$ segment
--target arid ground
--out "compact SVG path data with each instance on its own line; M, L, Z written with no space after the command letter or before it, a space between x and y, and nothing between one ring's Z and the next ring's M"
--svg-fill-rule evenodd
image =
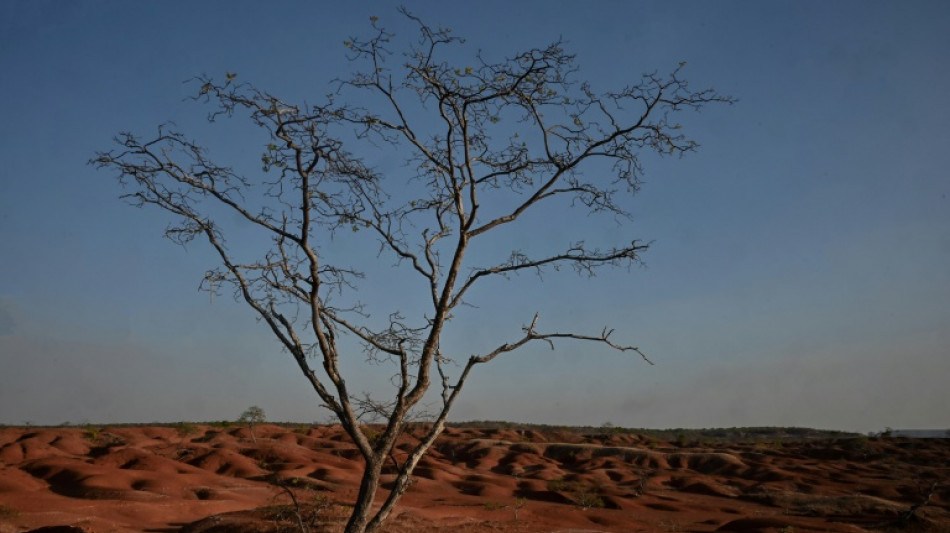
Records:
M832 438L720 443L662 439L607 430L601 434L523 429L449 429L416 471L415 481L386 529L392 532L430 531L579 532L804 532L917 531L950 532L950 439ZM361 461L339 426L298 428L266 425L253 428L183 424L177 427L0 428L0 533L24 532L47 526L74 526L59 531L116 532L203 532L298 531L290 493L298 500L301 518L310 531L340 531L357 486ZM407 450L415 438L408 433L400 447Z

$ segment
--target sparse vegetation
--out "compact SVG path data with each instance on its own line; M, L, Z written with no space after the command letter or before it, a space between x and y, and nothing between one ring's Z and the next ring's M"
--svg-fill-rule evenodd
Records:
M646 451L647 439L611 439L608 444L593 444L602 434L566 446L558 440L576 433L470 429L447 432L420 477L427 480L415 497L432 498L427 505L450 506L473 520L454 530L484 533L497 530L527 533L538 531L536 520L550 513L605 526L599 529L614 531L616 520L634 509L642 530L707 530L706 525L738 519L776 518L767 522L778 532L791 523L800 532L809 525L857 523L870 530L933 533L945 531L947 512L944 460L948 443L938 439L868 438L868 454L859 456L846 449L854 439L833 439L793 443L782 441L780 451L769 441L723 446L716 450L680 450L665 444L659 452ZM198 424L199 437L186 442L176 437L179 424L165 424L164 429L115 430L112 425L100 431L97 444L87 453L84 446L75 447L79 462L96 468L150 468L160 462L138 459L145 452L220 474L242 478L272 499L259 501L257 510L235 513L235 519L259 526L256 530L289 533L341 531L350 507L331 503L326 496L343 499L356 483L348 470L361 461L338 427L316 429L314 440L326 439L327 446L296 446L298 425L289 424L252 446L244 429L225 431ZM158 476L132 490L158 493L167 499L223 501L232 498L230 483L190 485L184 491L168 490ZM20 442L9 449L37 449L34 443L53 441L56 435L66 435L64 454L83 430L63 429L48 431L17 429L7 430L7 442ZM431 523L410 511L383 529L388 532L437 531ZM674 524L691 493L721 498L719 505L689 512L690 521ZM28 474L57 483L56 470L26 457ZM0 524L19 524L32 516L9 506L0 510ZM123 440L136 454L109 459L110 447ZM230 463L245 469L221 471L223 458L236 454L244 456ZM592 457L579 461L566 452L575 449L593 450ZM564 526L583 529L583 522ZM340 460L325 458L338 451ZM77 468L75 478L86 476ZM417 437L409 433L403 442ZM285 477L299 471L301 477Z
M559 478L552 480L548 481L546 485L548 490L555 492L571 492L576 491L577 487L576 483L567 480L563 478Z
M585 510L593 508L604 508L605 503L602 497L595 493L585 489L577 492L575 496L575 501L579 507Z
M677 446L682 447L686 447L689 443L688 437L687 437L685 433L679 433L676 437L675 442Z
M514 500L513 504L508 505L495 501L487 501L483 504L486 511L494 511L504 509L510 509L513 511L514 521L518 521L520 510L526 506L528 501L527 498L519 497Z
M518 522L519 516L519 511L526 506L528 501L527 498L519 497L515 499L514 506L513 504L512 508L514 515L514 520Z
M848 450L855 451L864 451L868 449L870 445L870 438L865 435L861 435L859 434L852 438L846 439L843 442L843 447Z
M684 443L691 442L719 443L792 442L807 440L856 437L858 433L798 427L775 427L771 426L718 428L675 428L665 429L643 428L628 428L613 426L608 434L633 435L653 441L675 442L680 438ZM449 427L487 429L499 429L532 430L547 434L556 433L568 433L588 438L606 433L602 426L569 426L488 420L450 422Z
M101 430L100 428L89 424L84 425L84 437L88 440L94 443L98 442L100 438Z
M599 490L595 487L585 485L576 481L570 480L563 478L558 478L547 482L547 487L549 491L565 494L578 506L585 510L593 508L604 508L605 502L599 494Z
M256 442L256 436L254 432L254 426L264 423L266 420L266 416L264 410L258 406L254 405L245 410L238 419L238 423L242 423L247 425L252 437L252 440Z
M722 428L679 428L669 429L612 427L609 434L601 426L572 426L528 423L509 421L477 421L446 422L446 427L477 429L510 429L526 433L532 430L545 435L560 434L576 435L579 441L590 439L597 442L597 437L609 435L628 435L642 438L646 447L657 447L663 442L674 442L677 436L682 434L690 440L709 445L724 443L755 443L762 442L774 444L836 438L843 439L861 436L871 439L880 438L880 432L873 432L869 435L851 432L794 427L744 427ZM108 427L178 427L182 422L126 422L122 423L111 423ZM294 429L333 425L330 421L315 422L308 424L295 421L266 421L267 424ZM188 424L203 425L215 428L233 428L237 422L230 420L212 420L208 421L184 422ZM47 428L64 427L93 427L93 424L84 423L75 425L22 425L13 427ZM521 438L526 444L529 439ZM11 427L1 424L0 427Z
M199 427L195 424L190 422L183 421L176 424L176 428L180 437L185 437L196 434L200 431Z
M381 432L377 430L370 426L364 426L366 425L360 427L360 429L363 434L370 443L376 443L381 436Z
M295 477L287 480L277 481L276 486L281 490L281 494L288 496L291 500L291 504L273 504L265 509L265 514L278 525L284 522L291 522L296 530L300 533L308 533L317 526L328 510L334 507L334 502L322 494L310 493L307 500L301 501L298 495L297 490L311 491L306 483Z
M887 516L896 517L902 509L900 505L880 499L859 494L849 495L814 495L783 491L765 491L746 495L745 498L766 503L782 509L784 514L791 515L816 517L839 516Z
M505 505L501 503L493 501L487 501L483 504L487 512L488 511L493 511L505 508Z

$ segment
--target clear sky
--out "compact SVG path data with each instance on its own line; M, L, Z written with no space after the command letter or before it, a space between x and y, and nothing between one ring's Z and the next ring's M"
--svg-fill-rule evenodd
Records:
M946 99L950 80L950 2L555 2L533 2L410 2L407 6L430 23L453 28L472 47L498 58L563 37L577 57L579 76L600 90L617 89L651 70L668 71L687 60L684 75L696 86L711 86L740 100L687 118L685 123L702 148L683 159L647 159L644 190L633 199L634 221L620 228L581 216L576 227L602 238L653 240L643 268L582 278L566 273L491 284L478 297L486 318L462 326L447 337L458 352L512 340L536 310L548 326L593 332L616 327L616 341L641 346L657 365L594 346L560 342L554 352L539 346L477 368L452 417L457 420L498 419L539 423L671 427L790 425L853 430L950 427L950 105ZM290 358L242 305L196 291L211 258L198 243L184 250L161 238L168 217L124 204L114 176L85 165L120 129L148 134L169 119L205 143L222 146L221 156L260 151L253 125L237 119L212 128L202 123L206 108L181 100L193 90L183 79L228 71L289 100L319 100L333 79L350 73L342 41L367 32L371 14L398 33L412 30L390 4L367 2L59 2L14 0L0 3L0 95L5 104L0 135L0 423L125 422L232 419L254 403L275 420L312 421L328 417ZM354 389L378 390L354 353ZM367 296L403 297L377 283ZM524 241L548 238L542 226Z

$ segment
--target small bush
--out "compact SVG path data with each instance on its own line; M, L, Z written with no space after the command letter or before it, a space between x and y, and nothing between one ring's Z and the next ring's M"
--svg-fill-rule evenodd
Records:
M578 506L585 510L593 508L605 508L605 501L598 495L592 492L582 490L577 493L575 500Z
M183 437L195 434L199 432L198 426L193 423L183 421L176 424L176 428L178 432L179 436Z
M266 420L266 416L264 410L258 406L255 405L250 407L243 412L238 421L250 425L263 424Z
M243 412L239 418L239 422L247 425L252 437L252 441L256 442L256 436L254 432L254 426L266 422L266 416L264 410L258 406L255 405L250 407Z
M101 432L100 428L87 424L84 429L84 437L88 440L92 442L96 442L99 440Z
M360 429L366 438L374 445L381 436L381 433L369 426L361 426Z
M864 451L870 448L870 439L864 435L858 435L856 437L844 440L842 445L846 450L853 451Z
M514 506L512 507L514 514L514 518L516 522L519 517L519 511L527 505L528 500L523 497L519 497L515 499Z
M577 489L576 483L566 480L563 478L558 478L547 482L547 490L554 492L572 492Z

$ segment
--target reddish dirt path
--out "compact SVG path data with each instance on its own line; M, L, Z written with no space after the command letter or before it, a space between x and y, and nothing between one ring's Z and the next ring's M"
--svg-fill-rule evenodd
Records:
M938 485L904 530L950 532L950 439L851 439L681 447L634 435L581 436L573 433L503 430L449 429L416 471L416 480L399 507L388 531L626 532L630 531L851 532L900 529L890 526ZM0 533L17 533L52 525L72 525L89 532L159 532L214 533L249 531L293 531L288 496L273 484L278 479L291 484L306 513L318 512L316 531L339 531L348 501L354 498L361 462L339 427L291 429L269 425L255 428L255 440L246 428L188 427L122 427L87 430L79 428L0 428ZM414 439L410 434L400 446L408 449Z

